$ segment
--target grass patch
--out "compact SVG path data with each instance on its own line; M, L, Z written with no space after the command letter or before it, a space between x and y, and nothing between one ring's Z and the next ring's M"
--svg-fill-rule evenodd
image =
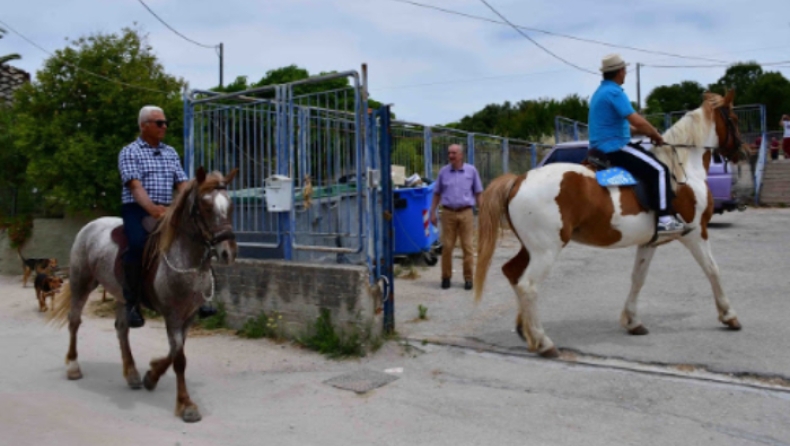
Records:
M418 310L419 314L418 316L420 320L427 320L427 316L428 308L425 306L421 304L418 305Z
M268 316L265 312L261 312L257 317L248 319L240 331L236 332L239 336L252 339L269 338L276 340L281 340L284 338L280 323L282 320L282 315L272 316Z
M227 328L227 311L223 302L218 302L216 306L217 310L217 313L204 319L199 319L195 322L194 326L207 330L215 330Z
M331 322L331 315L329 309L321 309L320 314L309 331L310 335L298 339L298 342L305 347L323 354L330 358L359 357L365 356L366 353L362 339L359 332L355 331L347 334L337 332Z

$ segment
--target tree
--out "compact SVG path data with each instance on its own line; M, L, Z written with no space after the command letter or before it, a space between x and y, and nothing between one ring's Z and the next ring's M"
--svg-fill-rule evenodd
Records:
M709 85L709 90L716 93L723 95L729 90L736 89L736 95L735 99L736 105L745 104L750 104L756 102L751 93L751 88L763 74L762 66L754 62L746 62L732 65L726 70L724 75L715 83Z
M0 65L2 65L12 60L17 60L22 58L19 54L13 53L14 54L3 55L5 56L0 56ZM4 28L0 28L0 39L2 39L7 32Z
M647 104L646 113L664 113L683 110L690 110L699 107L703 99L704 87L696 81L684 81L680 83L667 86L661 86L656 88L647 96L646 101Z
M147 105L157 105L163 108L170 122L167 143L182 151L182 101L179 92L186 86L182 79L167 75L139 30L124 28L120 34L97 34L79 38L47 60L42 70L37 73L36 80L17 91L13 107L16 123L13 129L14 148L28 158L27 175L36 186L72 210L99 209L115 213L120 207L121 184L117 166L118 152L139 134L137 119L140 107ZM128 84L122 85L107 78Z

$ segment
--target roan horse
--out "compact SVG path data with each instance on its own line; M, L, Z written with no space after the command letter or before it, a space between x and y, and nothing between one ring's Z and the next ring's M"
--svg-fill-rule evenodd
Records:
M657 245L650 242L655 232L655 214L641 206L632 187L602 187L597 183L595 173L584 165L557 163L532 170L525 175L505 174L495 179L483 192L479 214L478 256L475 274L475 299L479 302L504 215L522 244L521 250L501 268L515 291L519 307L516 323L517 333L526 340L529 350L546 357L556 357L558 352L554 344L544 332L536 308L539 286L549 273L562 248L571 241L604 248L620 248L638 245L632 276L632 285L619 322L632 335L648 334L637 313L637 297L642 286ZM732 111L733 90L723 97L708 92L701 107L688 113L662 136L667 145L654 148L653 153L672 170L676 197L673 204L676 211L693 230L685 235L675 237L688 249L704 271L711 283L720 321L732 330L739 330L741 326L720 284L719 271L710 251L707 227L712 215L713 199L705 181L713 149L726 158L736 159L740 144L737 118Z
M187 390L184 375L186 364L184 346L188 330L205 298L215 291L211 269L211 257L216 256L221 263L230 264L235 260L237 248L232 227L232 205L225 186L236 176L237 169L225 177L217 171L207 175L201 167L196 176L168 209L151 235L146 246L147 275L144 286L146 299L164 318L170 347L169 355L151 361L149 370L142 381L135 365L128 338L129 329L123 304L118 240L122 219L115 217L105 217L92 221L80 230L71 249L70 266L70 282L58 296L52 319L69 324L70 344L66 359L68 379L75 380L83 377L77 359L77 332L81 322L81 313L90 293L99 283L116 298L116 329L122 352L123 374L130 388L137 389L143 386L152 391L172 363L177 381L176 415L188 422L200 421L201 416L197 406L192 402Z

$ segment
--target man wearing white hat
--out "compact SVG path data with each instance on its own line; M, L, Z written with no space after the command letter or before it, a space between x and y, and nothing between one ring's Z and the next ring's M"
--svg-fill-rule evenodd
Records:
M671 187L669 171L653 154L637 146L630 146L631 131L648 136L657 145L664 144L662 136L651 124L635 111L622 86L625 80L627 65L619 55L614 54L603 57L601 69L603 80L590 100L589 123L590 149L603 153L603 157L613 165L623 168L644 182L650 191L652 204L658 210L658 231L662 233L682 232L686 226L673 215L671 205L674 194Z

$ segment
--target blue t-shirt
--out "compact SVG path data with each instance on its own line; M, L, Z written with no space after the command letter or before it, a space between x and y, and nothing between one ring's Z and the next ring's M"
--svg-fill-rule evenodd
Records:
M626 117L635 112L627 96L620 85L610 80L603 80L591 99L588 119L589 129L590 146L606 153L618 150L627 144L631 138L630 127Z

